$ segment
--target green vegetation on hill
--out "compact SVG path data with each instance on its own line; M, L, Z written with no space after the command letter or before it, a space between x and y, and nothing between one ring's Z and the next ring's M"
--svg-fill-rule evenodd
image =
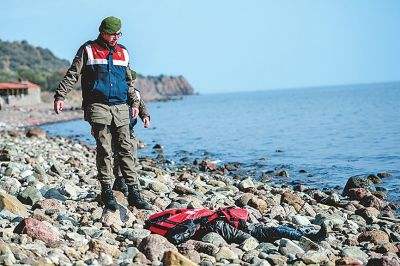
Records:
M10 42L0 40L0 82L15 81L19 79L25 80L29 80L40 85L45 90L50 90L55 88L65 72L69 65L68 61L57 58L50 50L30 45L27 41L18 41Z

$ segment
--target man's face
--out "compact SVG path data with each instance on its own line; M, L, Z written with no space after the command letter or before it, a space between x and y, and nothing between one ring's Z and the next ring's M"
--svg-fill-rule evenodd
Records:
M102 32L101 35L103 39L107 44L111 46L115 46L117 44L118 40L122 35L121 32L114 33L110 34L105 32Z

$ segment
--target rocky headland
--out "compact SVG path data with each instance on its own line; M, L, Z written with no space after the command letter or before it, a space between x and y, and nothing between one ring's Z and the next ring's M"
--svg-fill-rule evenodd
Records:
M235 164L217 165L211 161L205 160L197 163L171 167L164 163L162 156L155 158L140 158L138 171L144 195L156 207L153 212L127 207L127 202L121 192L114 192L121 207L114 213L104 212L98 196L100 188L96 179L95 154L92 148L69 139L48 136L41 129L0 131L0 264L11 265L228 265L400 265L400 221L395 214L395 206L385 200L385 194L374 189L374 183L386 178L387 174L351 177L344 186L343 191L323 191L303 185L290 186L278 185L254 180L250 177L233 174L239 166ZM217 233L211 233L203 238L175 246L162 236L152 234L143 227L145 219L154 212L174 207L200 208L205 207L215 209L223 206L239 206L249 209L252 222L261 222L272 226L286 224L317 231L324 223L330 228L329 237L315 246L307 246L300 242L283 239L270 243L249 239L241 245L227 243Z

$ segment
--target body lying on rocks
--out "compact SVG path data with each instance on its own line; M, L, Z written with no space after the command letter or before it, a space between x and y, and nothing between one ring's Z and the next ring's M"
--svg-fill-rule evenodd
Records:
M249 222L249 214L246 208L228 207L225 208L221 208L215 211L204 208L198 209L188 209L184 208L178 209L170 209L152 215L146 222L146 226L151 232L165 236L172 244L179 244L191 239L201 239L207 234L213 232L219 234L226 242L231 243L242 244L248 239L253 237L261 242L271 242L283 238L294 240L302 240L310 245L317 246L313 241L319 241L323 240L327 237L328 229L324 224L318 232L308 232L284 225L275 227L268 226L262 223L253 223Z

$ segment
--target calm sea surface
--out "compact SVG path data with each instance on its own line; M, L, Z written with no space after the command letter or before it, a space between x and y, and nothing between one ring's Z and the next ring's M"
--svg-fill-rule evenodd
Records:
M180 101L148 103L152 120L152 129L143 129L141 122L136 127L136 134L149 146L139 154L155 156L152 152L152 146L156 143L163 145L168 159L178 163L183 158L190 160L207 157L224 162L242 162L244 168L257 177L263 172L284 166L290 173L289 183L301 182L314 187L343 187L349 176L360 174L376 173L384 171L391 173L391 177L385 178L382 186L388 190L390 199L400 203L400 83L388 84L283 90L222 94L212 94L187 97ZM51 134L77 137L94 145L87 122L80 120L43 126ZM306 174L299 174L300 169L307 170Z

